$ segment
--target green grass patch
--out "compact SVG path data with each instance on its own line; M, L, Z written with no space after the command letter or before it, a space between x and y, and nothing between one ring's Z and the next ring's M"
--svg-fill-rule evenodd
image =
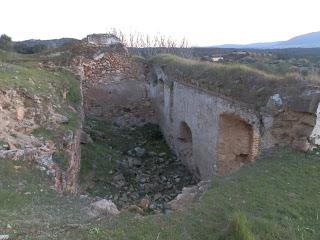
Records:
M155 215L139 217L127 212L112 220L105 218L90 220L84 212L84 203L74 198L57 196L53 191L48 189L49 183L45 179L44 173L21 162L0 162L0 181L3 185L0 189L0 231L4 234L9 234L16 239L111 239L115 240L126 239L161 239L182 239L258 239L270 240L279 239L293 239L316 240L320 238L319 204L320 200L320 161L318 155L293 152L289 150L284 150L260 160L255 164L244 167L234 174L225 178L218 177L214 178L211 186L200 201L181 211L165 215ZM102 155L103 149L95 149ZM13 166L22 166L17 171ZM13 229L7 229L7 224L11 225ZM24 192L31 192L31 195L25 195Z
M37 137L41 137L46 139L50 139L53 138L54 134L54 133L53 129L43 128L45 127L40 127L38 128L37 128L32 131L32 135L36 136Z
M57 152L57 162L61 163L64 168L67 167L65 154L63 148L63 137L65 132L69 130L73 131L78 128L81 122L80 113L81 102L80 81L72 72L64 68L57 67L53 69L48 69L42 64L45 58L39 54L23 55L12 52L0 51L0 90L14 89L20 94L32 99L39 99L43 114L50 114L51 109L55 112L63 115L68 118L68 122L59 125L55 124L51 124L50 119L42 124L39 128L33 130L32 134L36 137L54 141Z
M159 239L222 239L242 239L320 239L320 227L318 205L320 198L320 193L318 188L319 180L320 161L318 155L308 154L306 158L303 153L292 152L288 150L284 150L271 157L266 157L253 165L245 167L231 176L223 178L217 177L213 179L212 186L199 202L184 211L162 216L151 216L138 220L126 215L111 223L103 222L98 226L111 239L156 239L159 234ZM241 211L240 215L234 214Z

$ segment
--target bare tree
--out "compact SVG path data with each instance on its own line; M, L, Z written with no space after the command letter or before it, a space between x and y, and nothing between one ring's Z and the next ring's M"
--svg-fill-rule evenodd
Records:
M139 32L132 32L128 34L123 33L122 31L115 28L111 28L109 33L114 35L119 38L124 45L134 54L146 56L150 56L161 53L168 53L182 56L187 57L191 57L191 49L186 38L179 40L160 34L153 36Z

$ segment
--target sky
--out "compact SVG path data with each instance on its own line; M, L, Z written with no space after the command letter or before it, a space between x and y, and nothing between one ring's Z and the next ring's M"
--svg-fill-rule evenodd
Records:
M1 0L0 11L0 34L4 33L12 37L14 41L29 39L50 39L66 37L71 37L81 39L92 33L103 33L108 31L112 28L116 28L126 33L133 32L142 32L152 36L160 33L176 39L187 38L190 45L201 46L207 46L232 43L241 44L286 40L294 36L310 32L320 31L320 19L319 14L320 0L205 0L80 0Z

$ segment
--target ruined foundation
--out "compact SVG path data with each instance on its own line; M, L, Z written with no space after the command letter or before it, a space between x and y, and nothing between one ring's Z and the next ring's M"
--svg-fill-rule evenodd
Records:
M255 108L254 105L235 100L222 94L183 81L171 72L167 72L165 66L149 65L131 58L123 47L118 45L95 56L77 59L77 65L82 69L84 80L83 84L84 104L85 116L113 122L120 126L129 126L142 125L146 123L154 123L158 124L168 144L177 156L198 180L209 180L215 175L225 176L234 172L246 164L254 162L261 151L277 146L292 146L301 150L309 147L310 135L317 136L316 118L317 94L311 91L304 95L285 98L286 102L279 98L277 94L271 96L266 106L259 109ZM114 49L123 49L115 52Z

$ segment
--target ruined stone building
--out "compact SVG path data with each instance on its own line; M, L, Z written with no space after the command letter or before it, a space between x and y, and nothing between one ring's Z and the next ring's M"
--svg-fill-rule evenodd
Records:
M82 98L80 113L81 118L92 117L116 123L121 126L140 125L151 122L159 125L169 146L198 179L207 180L216 175L227 175L237 170L245 164L254 162L262 151L278 146L289 146L305 151L320 143L320 128L319 113L320 90L317 84L301 80L271 76L253 69L199 62L168 55L160 55L148 60L130 55L127 50L115 35L89 35L75 47L77 53L73 55L71 67L81 77L81 85L80 89ZM52 105L49 109L45 103L11 90L5 93L0 92L2 103L0 131L2 135L13 141L13 134L7 136L3 134L17 128L15 135L19 138L16 142L22 146L27 142L32 147L24 149L16 149L10 146L4 150L0 149L0 157L5 159L28 158L35 160L55 177L56 187L59 191L77 192L77 178L80 168L80 140L82 124L77 125L77 129L66 131L62 139L69 161L66 171L62 171L52 160L53 149L50 141L44 144L29 134L32 130L48 122L59 123L65 121L63 115L55 113ZM62 93L64 102L66 93ZM73 51L67 50L62 55Z
M301 150L309 149L312 144L319 144L319 119L317 123L317 110L320 98L320 91L318 87L311 84L292 80L273 79L258 72L249 72L243 77L245 70L229 69L231 75L238 71L238 76L232 76L225 85L220 76L194 76L190 73L194 62L164 55L157 57L148 62L129 55L120 42L113 44L108 43L104 51L90 56L83 56L77 59L76 63L83 76L84 115L98 117L124 125L133 125L151 122L159 124L164 135L169 145L195 176L201 179L209 179L214 175L226 175L235 171L245 164L255 161L258 155L264 150L277 146L291 146ZM92 43L92 39L88 40L89 45L96 46L105 41L106 36L99 36L95 35L97 43ZM207 72L207 66L198 66Z

